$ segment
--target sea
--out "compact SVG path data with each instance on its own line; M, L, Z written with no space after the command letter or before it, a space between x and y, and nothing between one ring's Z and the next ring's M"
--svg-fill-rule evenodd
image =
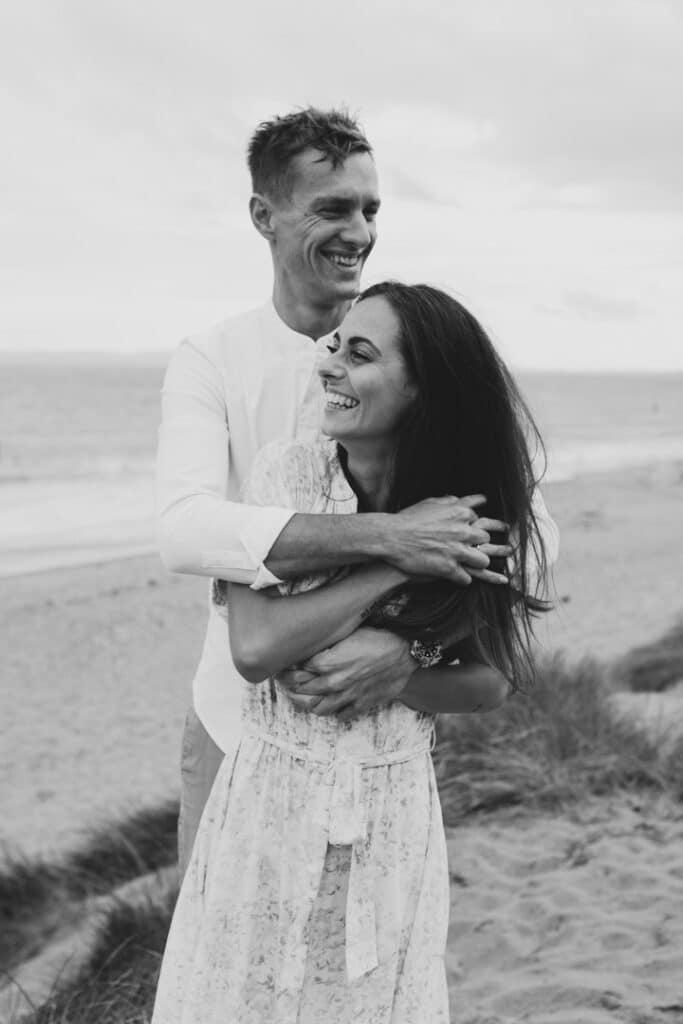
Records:
M160 406L160 391L167 356L18 355L0 353L0 576L10 576L155 551L153 470ZM542 432L548 452L547 481L570 480L581 475L646 464L683 460L683 374L581 374L520 372L516 377Z

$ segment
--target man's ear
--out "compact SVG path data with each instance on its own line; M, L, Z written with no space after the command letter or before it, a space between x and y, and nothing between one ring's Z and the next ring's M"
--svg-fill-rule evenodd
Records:
M252 222L259 234L267 240L272 241L274 237L273 216L273 207L271 201L266 197L258 193L254 193L249 200L249 209Z

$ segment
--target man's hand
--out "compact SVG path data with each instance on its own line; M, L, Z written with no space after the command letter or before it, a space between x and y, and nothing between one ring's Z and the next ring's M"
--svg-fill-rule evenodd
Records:
M417 666L409 651L409 645L406 641L387 631L361 627L351 635L330 648L317 654L300 667L281 673L277 678L279 684L289 691L290 698L297 707L321 715L337 714L339 720L349 720L398 698Z
M507 577L488 569L490 556L508 556L512 549L507 545L491 544L491 532L508 533L509 525L499 520L478 517L476 509L487 501L483 495L472 495L460 499L453 497L430 498L395 514L391 546L385 557L393 565L411 576L444 578L461 585L468 585L473 577L492 583L503 584L508 582Z

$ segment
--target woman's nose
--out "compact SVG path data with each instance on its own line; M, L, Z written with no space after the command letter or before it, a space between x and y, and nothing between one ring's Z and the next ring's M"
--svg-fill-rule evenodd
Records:
M318 373L322 381L333 380L337 380L343 376L344 372L343 366L341 365L338 352L329 353L322 357L318 365Z

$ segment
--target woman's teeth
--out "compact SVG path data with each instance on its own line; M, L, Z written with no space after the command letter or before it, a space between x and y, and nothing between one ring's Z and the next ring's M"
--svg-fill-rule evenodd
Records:
M359 404L358 400L343 395L327 391L327 404L330 405L341 408L353 408Z

